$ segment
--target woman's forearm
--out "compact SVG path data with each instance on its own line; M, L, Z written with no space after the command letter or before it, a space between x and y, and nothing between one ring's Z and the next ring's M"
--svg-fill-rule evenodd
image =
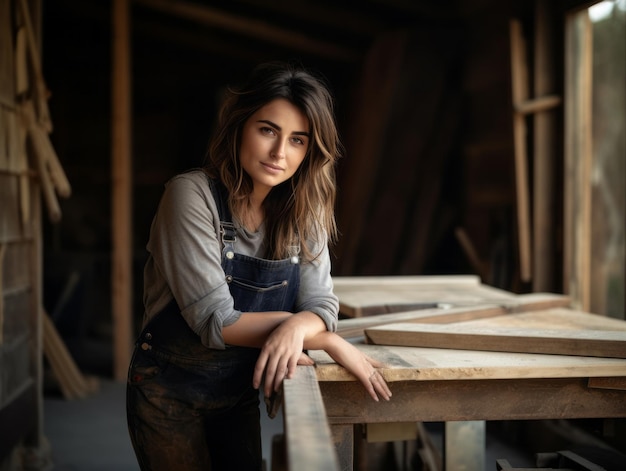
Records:
M261 348L270 333L284 321L293 315L289 312L279 311L273 311L271 312L263 312L243 313L236 322L228 326L222 327L222 333L225 343L232 345L240 346Z
M305 340L304 345L305 350L322 350L327 351L332 349L334 345L337 341L337 335L331 332L326 331L322 331L311 337Z
M270 312L258 312L242 313L241 317L234 323L221 329L225 343L232 345L261 348L270 334L279 326L284 329L292 329L300 331L305 342L316 337L320 333L326 330L325 324L321 318L312 312L305 311L294 314L282 311L274 311Z

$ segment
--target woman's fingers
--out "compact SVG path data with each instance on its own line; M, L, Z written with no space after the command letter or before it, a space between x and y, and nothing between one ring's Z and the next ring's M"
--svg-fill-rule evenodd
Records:
M256 364L253 379L253 386L257 389L263 386L264 394L269 397L273 391L278 391L284 379L292 377L298 364L309 365L315 364L312 359L303 353L289 357L277 355L271 356L262 351Z
M369 385L371 386L370 393L375 400L378 401L378 396L379 396L388 401L391 398L392 394L383 376L379 371L375 369L370 375L368 379Z
M297 365L312 366L315 364L314 360L307 355L306 353L302 352L297 362ZM291 370L289 374L292 374Z
M253 377L253 386L255 389L259 389L266 369L267 359L268 361L268 355L262 350L256 362Z

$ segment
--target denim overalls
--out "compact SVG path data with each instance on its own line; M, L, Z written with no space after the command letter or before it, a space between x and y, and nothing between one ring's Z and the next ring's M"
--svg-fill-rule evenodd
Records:
M129 369L127 392L127 417L132 443L142 470L184 471L217 470L262 470L259 407L259 392L252 387L252 377L259 350L254 348L227 346L225 350L210 349L204 346L182 317L176 303L172 302L149 322L138 337ZM275 261L246 256L235 252L237 234L224 196L225 189L211 180L211 189L219 210L223 246L222 264L236 308L242 312L293 311L299 284L299 257Z

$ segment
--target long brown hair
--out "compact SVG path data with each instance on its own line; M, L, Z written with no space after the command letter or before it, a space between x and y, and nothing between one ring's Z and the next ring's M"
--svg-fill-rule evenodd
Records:
M239 151L242 129L248 118L267 103L279 98L287 99L304 113L310 124L311 139L305 158L296 172L290 179L273 188L263 202L267 243L267 257L273 259L287 258L290 246L300 246L303 261L311 261L320 254L312 252L306 240L313 240L319 250L326 243L335 241L337 234L334 209L336 195L335 164L341 153L341 146L335 122L333 98L324 80L301 67L285 63L271 62L257 66L245 84L238 88L230 88L221 109L216 131L210 143L204 170L213 178L218 178L225 185L229 195L229 205L233 214L239 216L245 213L253 187L251 179L242 168L239 161Z

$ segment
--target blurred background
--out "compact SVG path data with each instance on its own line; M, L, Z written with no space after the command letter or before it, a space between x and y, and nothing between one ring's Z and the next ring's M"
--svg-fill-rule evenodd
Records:
M13 60L27 54L19 40L24 24L23 5L29 8L51 122L49 139L71 186L71 196L59 199L61 218L52 222L45 205L28 220L17 208L19 190L9 151L0 156L3 220L0 243L7 247L4 263L4 343L0 342L4 375L0 409L23 391L38 363L42 330L35 319L39 300L79 368L87 374L123 381L129 342L138 333L142 317L142 273L149 230L165 182L179 172L201 165L225 87L236 84L258 63L268 60L296 61L324 75L336 99L336 116L346 153L339 162L337 216L341 239L332 249L334 276L476 274L483 283L517 293L548 292L569 294L576 308L624 320L626 187L626 4L624 0L596 1L568 0L344 0L233 0L229 1L171 0L0 0L2 137L9 143L18 104L37 92L26 88L21 96ZM30 83L35 83L37 68L29 61ZM37 210L38 193L29 202Z

